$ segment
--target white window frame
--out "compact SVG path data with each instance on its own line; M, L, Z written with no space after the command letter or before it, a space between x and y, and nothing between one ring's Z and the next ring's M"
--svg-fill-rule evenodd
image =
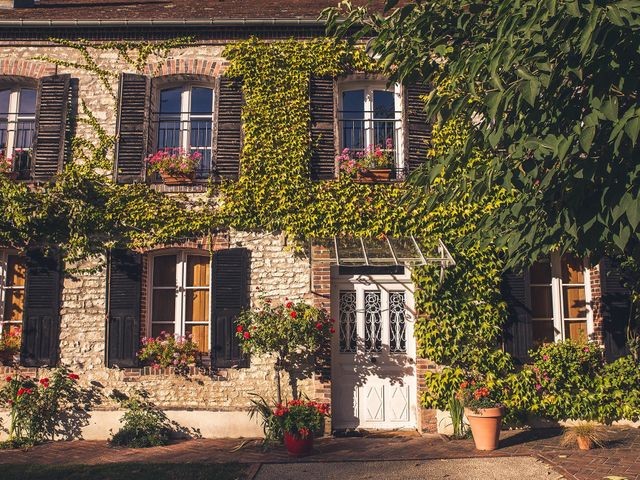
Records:
M30 115L21 115L19 111L20 96L22 89L33 90L37 92L35 88L23 85L17 85L9 88L4 88L0 87L0 90L10 90L9 105L9 110L7 116L7 141L5 151L5 157L12 157L16 147L15 148L17 130L19 122L24 121L34 121L34 137L35 135L35 122L36 114ZM22 150L31 151L33 144L33 139L31 147L22 149Z
M544 259L551 262L551 280L552 310L553 318L531 318L531 322L552 320L554 328L554 342L560 342L567 338L567 332L565 332L565 321L570 319L566 319L564 315L564 300L563 287L579 286L583 286L585 290L585 307L587 311L586 319L587 331L587 337L590 338L594 332L592 301L590 271L590 266L587 259L583 259L583 272L584 284L563 283L562 279L561 262L562 257L559 253L555 252L550 255L550 259ZM529 274L527 294L529 301L529 307L531 307L531 287L546 287L550 284L543 284L531 283Z
M338 82L338 111L340 114L343 110L343 93L347 91L356 90L364 90L364 111L365 133L365 147L374 143L372 123L374 110L373 100L375 90L382 90L394 93L394 132L396 144L394 147L396 151L396 168L399 172L403 171L405 165L404 152L404 141L402 116L403 112L402 91L401 85L397 83L387 88L387 82L384 80L373 79L369 80L356 80L346 79ZM342 118L340 118L338 124L338 143L340 147L340 153L344 148L343 130L341 122Z
M213 85L199 82L190 82L186 83L168 84L160 87L158 93L158 101L159 103L163 91L181 88L181 98L180 113L162 113L159 108L157 115L159 124L164 117L170 118L174 116L179 119L180 139L180 143L179 147L190 152L206 150L210 152L210 162L213 162L213 144L214 136L213 134L215 118L216 92ZM191 122L195 120L211 120L211 141L209 145L205 147L194 147L190 144L191 134ZM192 89L195 88L206 88L212 91L212 96L211 115L205 114L192 114L191 107ZM159 143L158 132L155 141ZM209 165L210 170L213 165Z
M206 351L210 353L210 341L212 324L211 319L211 304L213 296L213 289L211 255L201 250L177 249L173 249L154 253L153 255L149 255L148 264L147 298L149 299L147 313L145 322L147 327L148 337L153 335L152 325L173 325L175 334L182 335L186 335L186 325L207 325L210 333L207 339ZM209 279L208 294L209 292L209 318L208 322L186 322L186 292L189 290L204 290L204 287L187 286L187 260L188 256L195 256L208 257ZM176 296L174 316L174 322L152 322L154 305L153 296L154 290L174 290L174 287L155 287L153 283L155 258L163 256L171 256L176 255Z
M6 282L8 271L8 259L10 255L20 256L17 251L9 249L0 250L0 333L3 332L6 325L17 324L22 325L24 318L19 321L12 321L6 320L5 322L6 296L7 290L19 290L26 291L26 281L25 285L16 287L15 286L7 287Z

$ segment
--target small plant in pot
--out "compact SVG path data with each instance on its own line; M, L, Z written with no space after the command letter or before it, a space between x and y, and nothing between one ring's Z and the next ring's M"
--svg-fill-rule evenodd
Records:
M394 165L393 150L393 141L389 138L386 142L385 149L380 145L370 145L366 147L364 151L352 151L348 148L344 149L337 159L341 173L353 177L362 182L380 182L389 181L391 178L392 169Z
M16 174L13 169L13 161L11 157L6 156L5 152L0 151L0 174L5 175L11 178L15 178Z
M458 397L463 405L465 414L469 422L474 440L475 445L478 450L494 450L498 447L504 409L499 397L498 392L490 387L486 382L480 380L472 379L461 383Z
M148 169L149 173L158 173L162 178L165 184L170 185L191 184L195 179L195 172L201 160L202 156L199 152L192 152L184 150L180 148L167 148L147 157Z
M561 441L562 445L567 446L574 446L577 444L579 449L584 450L591 450L595 444L596 446L603 447L604 430L602 426L593 422L584 422L565 428Z
M286 405L278 404L274 411L274 415L280 422L284 436L285 447L290 455L298 457L309 455L313 449L314 437L314 432L319 431L322 426L324 417L329 414L329 407L327 404L299 399L287 402Z

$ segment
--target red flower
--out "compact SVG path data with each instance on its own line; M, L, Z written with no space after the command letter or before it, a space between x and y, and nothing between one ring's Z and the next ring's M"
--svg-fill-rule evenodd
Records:
M79 376L77 374L71 373L68 376L68 378L74 380L78 380L79 378Z
M253 326L253 329L256 330L257 330L258 327L257 326Z
M249 339L250 338L250 334L249 332L245 332L243 336L244 336L245 339Z
M303 427L299 429L299 434L302 438L306 438L309 436L310 432L309 428Z
M243 327L240 325L238 325L236 330L238 331L236 332L241 332L243 331Z
M39 380L39 383L46 387L49 383L49 379L47 378L43 378Z
M11 376L7 376L5 380L7 381L5 382L9 382L13 379L12 378Z
M464 389L468 388L469 384L467 381L465 381L461 383L460 387L463 389Z
M293 302L289 301L290 302L287 302L285 306L287 306L285 307L289 309L293 308Z
M295 311L291 311L290 314L291 318L296 318L297 316L297 312Z
M330 329L330 333L333 333L331 334L335 333L336 329L335 331L335 328L331 327Z
M316 327L318 330L322 329L323 326L322 323L318 323L317 322Z

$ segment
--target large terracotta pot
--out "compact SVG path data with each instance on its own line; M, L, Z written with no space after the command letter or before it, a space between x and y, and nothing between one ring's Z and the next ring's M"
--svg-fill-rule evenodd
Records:
M188 174L175 174L161 173L162 181L167 185L179 185L192 184L195 179L195 172Z
M501 407L481 409L474 411L465 407L465 414L470 424L476 448L479 450L494 450L498 447L501 428L502 418L504 414L504 408Z
M312 451L313 447L314 438L313 434L308 435L305 439L297 435L293 435L285 431L284 438L284 443L290 456L301 457L309 455Z
M385 182L390 181L391 175L391 169L388 168L384 169L369 169L362 172L358 174L358 179L359 181L368 183L373 182Z

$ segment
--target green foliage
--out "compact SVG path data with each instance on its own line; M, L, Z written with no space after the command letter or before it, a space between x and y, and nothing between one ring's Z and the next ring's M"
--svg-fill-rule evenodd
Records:
M447 79L459 95L454 100L435 89L428 98L427 111L444 123L462 117L470 126L467 140L453 152L441 152L414 181L430 189L431 207L469 197L476 202L498 186L515 197L497 211L478 220L478 228L467 241L493 242L508 249L507 261L513 265L528 263L556 247L598 257L610 243L629 255L640 256L639 232L640 172L636 166L639 149L640 117L638 72L640 68L640 5L626 0L606 2L583 1L493 0L409 2L395 10L396 0L387 0L387 11L382 15L343 2L339 8L325 12L331 30L339 36L349 34L352 41L373 37L367 42L368 52L381 58L382 70L395 80L419 76L433 83ZM457 174L456 187L431 185L432 178L443 173L450 178ZM487 162L474 166L471 158L476 147L491 153Z
M135 448L145 448L165 445L169 443L172 426L165 413L148 400L144 392L139 392L135 395L119 398L121 407L127 410L121 419L122 427L111 437L110 444L114 446L123 446Z
M274 412L275 417L280 421L282 427L282 431L301 438L306 438L316 432L320 431L324 417L329 414L329 405L300 399L295 399L287 402L286 405L278 404Z
M0 391L0 405L7 407L9 411L9 419L8 440L1 445L8 448L31 446L49 439L53 439L56 434L65 433L66 422L80 410L81 390L77 382L78 376L72 373L68 369L61 367L52 372L51 377L33 378L19 374L7 376L3 387Z
M174 367L177 372L181 373L187 371L189 366L195 364L199 352L197 343L192 340L192 335L184 336L180 336L177 334L169 334L164 331L157 337L144 337L141 342L142 346L138 353L137 358L142 361L150 362L153 368L159 368Z
M263 397L254 393L249 393L251 405L249 409L250 418L259 418L264 433L263 446L266 447L273 443L281 443L283 439L282 423L280 422L279 418L275 416L272 406L275 402L270 403Z
M476 380L472 378L464 381L460 384L457 396L464 407L476 412L481 409L498 407L502 406L502 399L504 396L503 392L481 379Z

